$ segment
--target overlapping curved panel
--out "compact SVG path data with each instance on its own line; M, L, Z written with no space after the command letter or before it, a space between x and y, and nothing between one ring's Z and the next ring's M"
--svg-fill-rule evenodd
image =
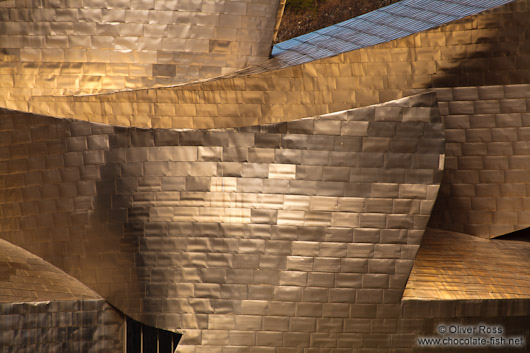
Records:
M168 1L143 0L105 1L16 1L0 2L0 86L0 100L18 99L23 100L35 95L49 94L54 95L99 93L118 90L178 84L218 76L269 59L275 28L280 19L279 0L242 1L238 0L200 1L190 0Z
M46 353L54 351L69 352L90 352L109 353L118 352L124 344L124 317L111 306L100 296L78 280L35 255L4 240L0 240L0 321L2 325L0 337L0 346L4 352L29 352Z
M438 189L443 163L443 132L433 92L389 103L285 123L224 130L148 130L123 128L2 111L2 138L10 145L3 150L10 157L1 164L3 171L1 237L37 253L81 280L127 314L151 326L184 332L181 349L188 351L198 344L213 349L225 346L268 346L283 332L270 333L269 325L290 320L297 323L278 345L313 347L312 339L347 344L348 321L367 305L399 302ZM337 337L333 328L310 328L317 318L340 322L346 337Z
M0 339L6 350L38 349L29 327L37 317L49 317L47 336L68 350L109 352L140 349L173 350L183 332L180 353L342 353L381 351L423 351L416 335L432 335L440 324L468 325L474 321L502 326L506 333L528 340L530 333L526 249L506 254L510 246L440 230L431 231L402 301L402 295L430 214L430 226L483 236L495 236L527 226L527 124L530 45L527 34L530 1L410 0L280 45L276 58L220 78L176 87L152 88L186 79L218 75L262 56L262 41L272 32L273 2L108 1L105 10L93 4L45 2L39 7L15 0L0 2L0 43L7 43L0 55L0 107L0 120L0 237L10 242L1 247L5 302L49 297L55 304L37 303L34 308L0 303L0 311L12 313ZM62 337L60 327L74 313L83 320L102 320ZM73 91L98 93L132 86L146 89L89 96L56 97ZM44 262L37 255L73 276L57 286L55 268L49 264L42 272L33 271ZM500 271L518 263L521 269L504 276L494 274L488 258L495 254ZM77 298L93 290L130 317L126 319L100 299ZM9 257L10 248L23 247L37 256ZM58 302L63 304L58 315L45 315ZM435 92L391 100L435 87ZM184 39L183 47L164 45ZM441 179L446 145L447 167ZM465 301L507 297L511 300ZM524 345L496 348L524 350ZM12 320L26 319L17 329ZM208 41L208 54L199 49ZM445 141L442 120L448 133Z
M3 106L15 106L31 112L100 122L144 127L185 128L204 128L244 126L290 120L388 101L404 96L407 90L434 87L526 83L529 79L528 62L528 38L520 35L528 25L528 0L517 0L508 4L425 31L384 43L289 67L268 67L246 70L229 77L177 87L118 93L110 95L83 97L35 97L30 102L7 100Z
M2 323L2 333L0 337L0 346L3 352L33 352L38 353L61 352L78 352L111 353L123 352L124 342L124 317L103 299L88 299L49 301L0 303L0 319Z
M530 209L528 184L530 183L530 124L527 105L530 94L530 85L519 85L467 87L439 90L438 96L444 115L446 134L446 167L440 193L430 223L431 227L486 237L494 237L530 226Z
M427 229L403 296L404 300L446 300L479 299L507 299L530 298L530 269L527 265L530 252L530 243L523 241L484 240L470 235L439 230Z
M31 253L12 244L4 240L0 240L0 270L2 275L0 281L0 302L4 303L21 302L38 302L63 300L102 299L95 292L76 279Z

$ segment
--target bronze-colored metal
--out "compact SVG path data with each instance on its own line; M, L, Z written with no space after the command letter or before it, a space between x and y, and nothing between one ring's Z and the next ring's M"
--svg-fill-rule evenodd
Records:
M4 240L0 240L0 265L2 276L0 283L0 303L60 301L90 300L103 299L99 295L78 280L74 278L35 255ZM9 207L1 207L7 211Z
M367 305L398 304L442 178L444 137L434 92L383 104L285 123L220 130L148 130L118 127L4 111L1 120L10 158L2 164L6 170L1 194L2 212L0 236L44 258L85 283L126 314L150 326L183 332L181 351L218 350L231 345L247 347L273 345L270 333L286 337L283 346L315 347L308 338L310 334L339 346L347 345L347 339L335 333L335 329L316 328L316 317L341 321L342 333L350 332L347 324ZM294 324L288 332L277 331L269 325L280 317ZM412 143L416 147L405 151L404 146Z
M37 352L51 351L61 346L63 351L85 351L89 349L100 352L119 352L124 345L124 317L95 292L84 284L41 258L4 240L0 240L0 318L1 323L0 346L5 352L15 352L31 350ZM1 210L7 211L11 208L2 204ZM3 227L7 223L1 222Z
M273 37L279 23L285 1L273 0L247 1L234 0L208 1L183 0L158 2L148 1L117 1L104 5L97 1L58 3L28 3L13 1L3 1L0 7L0 49L1 91L10 90L0 95L2 101L45 94L58 95L87 94L179 84L222 75L267 60L270 55Z
M0 346L4 352L21 352L25 351L38 352L49 352L53 351L68 352L93 352L104 353L109 352L122 353L125 346L124 332L125 326L125 318L103 299L86 299L50 301L0 303L0 319L2 323L2 328L0 338Z
M507 299L530 298L530 269L527 265L530 252L529 242L512 240L487 240L465 234L440 230L428 229L425 234L403 296L403 300L452 300L475 299Z
M286 2L286 0L280 0L278 5L278 9L277 13L276 22L274 28L273 42L276 41L276 40L280 26L281 21L283 14Z
M19 82L6 91L4 107L37 113L119 125L162 128L220 128L286 121L388 101L407 95L407 90L434 87L448 87L526 83L530 78L524 64L529 46L526 38L514 38L513 34L527 27L527 22L519 19L528 17L527 0L517 0L509 4L428 30L380 44L343 53L339 50L330 53L335 55L289 67L289 62L278 62L274 59L259 66L223 78L176 87L151 89L85 97L37 97L41 94L51 94L40 89L38 94L31 93L32 87L37 87L35 81L19 75L8 76L6 82ZM159 108L169 103L174 107L170 111ZM110 85L123 79L119 77L108 81ZM70 84L70 78L66 77L64 84ZM207 105L212 109L201 109Z
M528 202L530 175L529 135L530 125L527 115L527 101L530 96L530 85L519 85L464 87L438 90L439 103L444 115L444 123L446 131L446 166L440 193L430 221L430 227L471 234L487 238L501 235L525 228L530 226L530 206Z
M106 302L145 325L170 330L171 348L178 339L173 332L184 332L178 353L321 353L418 351L416 334L428 334L435 324L490 322L530 338L526 249L507 253L512 246L440 230L427 239L403 302L402 295L441 183L441 192L430 225L485 236L498 235L526 226L527 171L528 37L529 0L404 1L363 17L279 45L273 58L237 72L227 73L266 58L284 1L267 1L114 1L103 9L97 3L48 2L37 5L0 0L0 150L0 237L10 243L0 243L0 266L4 275L0 313L16 313L2 321L0 343L9 351L37 351L29 327L44 317L63 321L72 316L104 323L81 327L88 337L61 336L60 331L48 330L42 340L74 342L67 348L123 352L126 319ZM498 276L484 258L499 256L498 269L519 265L517 275ZM45 299L64 309L50 316ZM36 312L12 302L34 300ZM220 76L214 79L185 84L181 83Z

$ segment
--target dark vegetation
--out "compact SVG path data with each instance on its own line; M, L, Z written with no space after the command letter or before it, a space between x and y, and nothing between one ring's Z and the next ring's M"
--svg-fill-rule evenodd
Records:
M287 0L279 31L276 42L279 42L335 24L391 4L399 0Z

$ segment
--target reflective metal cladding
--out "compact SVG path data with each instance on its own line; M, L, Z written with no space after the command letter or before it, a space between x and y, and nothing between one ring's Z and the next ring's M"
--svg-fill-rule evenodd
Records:
M529 142L530 123L527 104L530 97L530 85L520 85L464 87L438 90L439 105L443 111L445 121L446 143L446 167L439 197L430 222L431 227L475 235L486 238L495 237L530 227L529 181L530 175L528 171L530 165Z
M498 299L507 299L528 298L530 294L530 268L526 265L530 251L530 246L522 237L519 242L516 237L509 241L498 239L490 241L466 234L430 229L425 234L420 251L417 256L403 296L404 300L413 299L429 300ZM504 270L498 272L499 267Z
M1 29L0 38L2 77L2 86L27 98L45 93L54 95L81 94L178 84L222 75L268 59L276 23L279 23L283 3L277 0L240 1L236 0L197 1L191 0L167 1L144 0L105 1L2 1L0 8Z
M409 90L442 87L522 84L530 82L527 60L529 47L527 37L514 35L527 26L528 8L524 0L520 0L398 39L345 52L337 51L331 56L297 65L279 63L274 58L261 64L225 77L177 87L149 89L95 96L65 97L34 96L31 100L10 94L3 106L37 113L128 126L166 128L218 128L264 124L307 117L384 102L408 95Z
M530 340L530 266L524 231L530 224L530 140L529 1L405 0L369 14L276 45L268 58L285 2L272 0L232 1L179 1L130 0L100 1L0 1L0 334L0 347L7 352L96 352L219 353L311 353L420 352L419 337L445 337L438 327L481 324L501 327L505 335ZM480 351L509 349L489 346Z
M241 327L228 325L253 315L261 322L281 313L318 335L327 332L310 328L315 316L350 318L366 304L398 303L436 196L443 166L443 131L433 92L380 105L284 123L252 127L220 130L149 130L113 127L84 122L3 112L4 135L18 151L42 151L18 155L12 175L24 180L37 178L38 183L5 186L3 204L4 224L11 226L0 234L11 242L28 249L82 280L124 313L148 325L184 332L181 348L198 346L222 347L230 341L216 338L221 327L227 335L240 335L239 346L248 340L245 336L267 336L269 329L260 325L241 331Z

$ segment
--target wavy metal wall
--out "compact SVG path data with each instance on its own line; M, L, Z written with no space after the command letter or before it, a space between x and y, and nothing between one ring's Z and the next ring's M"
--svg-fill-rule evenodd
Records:
M528 39L524 34L528 24L528 0L517 0L510 3L442 26L388 42L352 51L294 66L286 66L272 62L269 68L265 63L263 71L244 71L236 76L171 88L150 89L109 95L84 97L35 97L29 102L25 99L18 101L15 96L8 99L3 105L37 113L128 126L167 128L204 128L245 126L291 120L384 102L404 96L411 89L527 83L530 79L527 62L530 57Z
M126 314L149 325L172 330L181 329L184 334L180 348L270 345L312 347L314 340L346 345L351 320L368 305L398 304L437 193L443 166L443 134L434 92L380 105L279 124L224 130L147 130L116 127L2 111L1 127L7 160L3 161L2 215L0 236L31 251L78 278ZM334 330L315 326L317 318L341 323L345 337L336 337ZM293 322L288 332L270 330Z
M527 265L530 252L530 244L523 237L513 236L509 241L501 239L482 239L476 236L436 229L428 229L424 236L403 296L403 300L457 300L474 299L478 300L505 299L528 299L530 295L530 269ZM502 267L502 271L497 270Z
M89 93L178 84L222 75L268 59L271 49L275 26L279 22L281 10L278 0L241 1L237 0L201 1L188 0L170 1L140 0L80 1L17 1L0 1L0 65L1 99L10 99L5 94L6 89L19 98L45 94L59 95Z
M486 277L481 266L474 267L475 274L449 267L452 277L444 276L445 266L426 270L421 260L405 300L401 297L439 188L441 192L430 223L434 226L486 236L496 235L526 226L526 123L528 87L528 0L517 0L457 21L440 13L436 23L441 26L370 47L344 52L339 37L324 50L330 30L318 32L313 61L292 61L288 51L262 64L219 79L176 87L149 89L91 96L52 97L46 95L82 90L101 93L107 89L177 82L177 60L190 57L168 54L163 35L177 24L165 24L163 15L178 19L181 6L193 6L189 30L213 31L211 55L221 48L252 48L215 36L217 28L202 28L211 16L194 12L199 3L119 2L105 9L72 7L66 10L51 1L43 8L16 7L17 1L0 2L1 27L9 31L0 69L1 105L0 116L0 237L47 260L80 280L128 315L146 325L185 333L178 351L190 353L332 353L386 351L423 352L416 339L420 334L433 335L439 323L469 324L477 321L505 327L507 333L530 339L526 281L516 281L527 272L491 281L496 298L510 295L518 300L465 301L477 297L473 280ZM139 43L148 31L156 40L142 42L157 47L157 62L114 64L137 49L121 49L127 43ZM7 351L33 349L34 341L24 325L4 331L2 339L18 338L19 347L5 345ZM433 4L477 12L506 2L475 2L463 0L444 2L433 0ZM111 60L93 67L87 53L101 49ZM86 61L62 63L74 49L86 50ZM408 3L400 10L413 8L412 20L437 12L436 6L424 12ZM454 87L433 92L391 101L411 92L432 87ZM462 236L439 231L430 233L444 238L430 243L445 244ZM97 31L88 38L67 31L84 25ZM228 5L235 14L258 3L233 3ZM442 262L443 255L428 250L422 260ZM98 33L97 28L116 21L117 35L106 38L112 26ZM462 243L459 252L465 254L482 239ZM398 4L378 19L382 23L388 14L402 18ZM40 34L50 30L69 32L54 39ZM362 18L338 31L343 34L364 23ZM492 252L489 246L487 256L472 251L475 261L487 261ZM355 39L389 40L366 33ZM38 63L17 61L29 52ZM179 338L165 332L170 349ZM61 341L61 330L51 330L52 340ZM39 26L21 26L34 15ZM69 282L55 294L78 288ZM29 279L32 289L47 281ZM515 261L526 266L523 249ZM446 145L447 171L441 180ZM84 336L81 351L92 349ZM521 290L501 288L518 282ZM455 295L453 279L463 285ZM85 121L53 118L42 115L77 118ZM445 142L440 110L448 133ZM38 51L43 43L58 47ZM429 287L429 301L420 301ZM203 45L204 41L190 41L190 46ZM269 28L269 20L255 24ZM191 58L205 64L205 56ZM68 45L79 39L79 48ZM130 78L141 71L140 80ZM462 301L440 301L449 297ZM261 42L255 32L250 37Z
M444 121L446 136L446 167L439 197L430 222L431 227L475 235L488 238L510 233L530 226L530 210L528 185L530 181L530 123L528 115L528 100L530 96L530 85L519 85L464 87L437 90Z
M82 283L39 257L4 240L0 240L0 351L5 352L80 352L108 353L119 352L124 345L124 317L111 306L99 295ZM9 210L0 202L0 213Z

